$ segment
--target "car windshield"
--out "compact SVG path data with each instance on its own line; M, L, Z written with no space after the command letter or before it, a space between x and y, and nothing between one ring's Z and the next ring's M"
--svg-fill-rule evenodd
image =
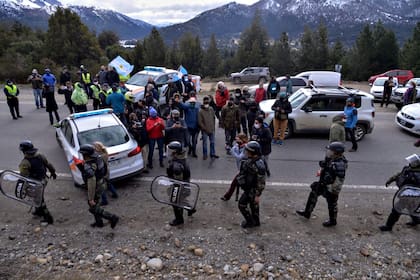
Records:
M150 75L142 73L137 73L129 79L126 83L126 84L140 86L146 86L148 79Z
M102 142L106 147L110 147L120 145L128 142L130 138L123 127L119 125L114 125L116 126L111 126L94 129L80 132L78 134L79 145L87 144L91 144L97 141Z
M307 96L301 91L297 91L289 97L289 102L290 102L293 109L297 107L305 100L306 100Z
M377 79L375 80L373 85L376 86L383 86L385 82L387 79Z

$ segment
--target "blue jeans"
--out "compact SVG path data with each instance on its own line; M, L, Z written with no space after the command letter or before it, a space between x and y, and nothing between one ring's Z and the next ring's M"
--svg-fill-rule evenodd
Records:
M42 89L33 89L33 93L35 101L36 106L37 108L42 107L44 107L42 95Z
M148 160L148 164L149 166L153 166L153 155L155 147L156 142L157 143L159 152L159 162L162 163L163 161L163 154L164 138L159 138L157 139L149 139L149 149Z
M210 144L210 156L214 156L215 154L215 134L213 133L209 133L209 134L203 131L202 130L203 152L203 156L207 156L208 155L207 144L207 138L209 138Z

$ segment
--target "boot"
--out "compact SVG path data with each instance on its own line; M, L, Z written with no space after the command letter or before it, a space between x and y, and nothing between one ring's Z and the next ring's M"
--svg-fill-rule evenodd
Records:
M389 216L385 225L379 227L380 230L383 231L392 231L392 229L394 225L398 220L400 216L400 214L393 209Z
M392 227L385 225L381 225L383 226L379 226L379 229L382 231L392 231Z
M296 213L301 216L307 219L310 219L310 215L312 215L308 212L305 211L307 210L303 211L297 210Z
M325 221L323 224L324 227L331 227L337 225L337 206L336 202L338 200L334 200L336 201L332 203L328 205L329 211L329 220ZM327 201L328 203L328 200Z
M112 229L114 229L119 220L119 217L115 215L112 215L111 219L110 220L110 225Z
M45 222L49 224L53 224L53 218L50 213L46 213L45 215L44 213L43 220L40 222Z
M183 220L179 220L175 219L173 220L168 224L171 226L176 226L181 225L185 222Z
M411 226L413 227L418 225L419 223L420 225L420 218L419 218L415 216L411 216L412 221L411 219L411 221L406 223L406 225Z
M255 225L250 213L249 212L245 213L244 212L242 213L245 219L246 220L242 222L241 225L242 228L250 228L255 226Z
M305 219L310 219L311 214L316 205L317 201L317 197L318 197L314 191L311 191L306 204L305 209L306 210L299 210L295 212L300 216L307 218Z

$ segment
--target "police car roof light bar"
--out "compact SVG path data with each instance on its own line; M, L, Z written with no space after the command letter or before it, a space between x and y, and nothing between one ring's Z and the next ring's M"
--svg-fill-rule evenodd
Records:
M164 67L150 66L146 66L145 65L144 70L148 71L163 72L167 69Z
M78 113L71 114L69 117L71 118L69 119L75 119L92 116L105 114L109 114L113 112L113 110L109 108L105 109L103 109L90 111Z

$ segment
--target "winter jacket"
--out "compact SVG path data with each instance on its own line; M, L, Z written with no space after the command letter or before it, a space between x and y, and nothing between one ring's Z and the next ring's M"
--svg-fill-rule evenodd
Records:
M198 121L199 126L201 130L208 134L211 134L215 132L215 114L213 108L210 107L206 108L202 105L199 112Z
M353 106L345 106L344 111L346 118L345 128L354 128L356 125L358 119L357 114L358 114L357 109Z
M124 113L125 106L125 98L123 94L118 92L112 92L111 94L107 96L106 101L107 104L112 106L113 111L117 114L121 114Z
M266 98L266 92L264 88L257 88L255 92L255 102L258 104L263 100L267 99Z
M253 139L255 134L255 140L260 144L261 148L261 151L262 155L267 155L271 153L271 148L272 134L269 127L265 124L263 126L257 129L254 126L251 133Z
M186 102L188 103L180 103L180 105L184 112L184 117L187 127L187 128L196 129L198 126L198 116L200 108L200 104L198 103L192 103ZM191 106L191 104L194 104L194 106Z
M163 138L164 136L164 134L165 124L163 119L159 117L153 118L149 117L146 121L146 130L148 134L149 139L156 139Z
M269 96L269 98L275 98L280 91L280 87L281 89L279 82L276 80L272 81L270 81L267 88L267 92Z
M239 111L238 107L234 104L231 108L227 105L226 105L222 108L221 113L221 117L220 121L222 124L223 128L228 129L233 129L238 127L239 125Z
M277 99L271 108L275 113L275 118L278 120L284 120L288 119L288 113L289 115L292 111L292 108L290 102L285 98L283 99Z
M75 105L86 105L88 102L88 97L81 85L81 84L77 82L75 84L73 92L71 96L71 99Z
M346 139L345 132L344 123L342 120L342 116L335 116L332 121L334 121L333 122L330 128L329 141L330 143L335 142L342 142L344 143Z
M216 92L215 97L215 102L217 107L222 107L226 104L229 99L229 92L226 88L222 91L218 89Z

